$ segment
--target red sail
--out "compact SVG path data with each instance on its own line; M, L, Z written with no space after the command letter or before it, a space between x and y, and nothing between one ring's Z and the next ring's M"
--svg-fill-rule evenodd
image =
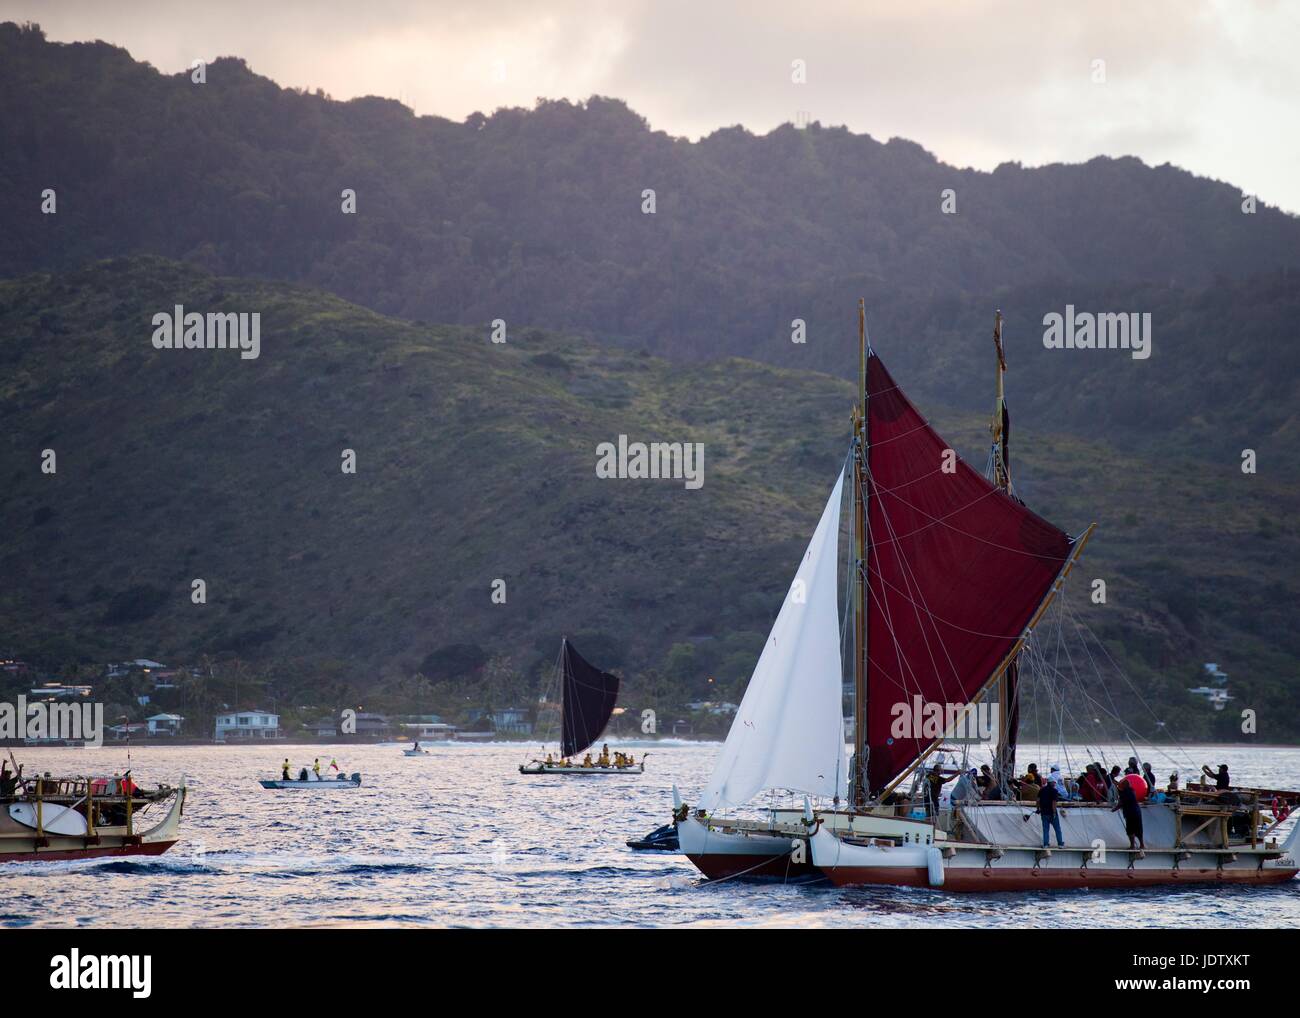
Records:
M934 703L944 712L970 702L1008 654L1051 587L1071 550L1070 537L997 488L958 457L915 409L873 352L868 362L868 507L867 760L869 789L877 792L899 775L934 741ZM967 734L976 735L973 717Z

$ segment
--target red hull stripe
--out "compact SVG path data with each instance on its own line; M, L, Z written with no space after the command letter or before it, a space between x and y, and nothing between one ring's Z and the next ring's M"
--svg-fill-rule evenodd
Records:
M160 855L176 844L176 840L110 847L98 847L68 850L50 850L26 853L0 853L0 862L61 861L65 860L138 855Z
M818 870L809 863L796 863L791 860L788 851L762 862L764 856L753 854L732 854L710 853L699 855L687 855L688 859L709 879L719 879L737 876L743 874L748 878L805 879L819 875Z

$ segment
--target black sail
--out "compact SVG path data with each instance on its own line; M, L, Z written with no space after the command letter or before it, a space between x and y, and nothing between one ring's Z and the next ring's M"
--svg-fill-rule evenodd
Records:
M600 737L615 707L620 680L612 674L600 671L581 657L566 639L563 646L563 714L562 753L566 758L581 753Z

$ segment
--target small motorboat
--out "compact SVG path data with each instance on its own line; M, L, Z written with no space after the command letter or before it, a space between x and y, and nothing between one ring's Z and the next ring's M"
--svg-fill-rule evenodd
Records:
M424 756L431 755L428 750L418 749L407 749L403 751L403 755L407 757Z
M640 851L668 851L675 852L680 851L677 829L675 824L670 824L658 828L643 838L625 841L628 847Z
M358 771L348 776L341 774L336 777L318 777L312 774L305 778L285 780L281 779L261 779L259 782L264 789L307 789L318 791L330 789L355 788L361 786L361 775Z

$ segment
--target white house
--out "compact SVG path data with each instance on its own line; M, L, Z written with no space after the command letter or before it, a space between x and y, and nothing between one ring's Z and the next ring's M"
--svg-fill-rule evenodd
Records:
M1187 689L1191 693L1203 697L1217 712L1225 709L1227 702L1236 698L1229 694L1227 684L1229 676L1219 668L1218 663L1204 663L1204 672L1206 677L1212 681L1215 685L1206 685Z
M220 742L235 740L273 740L281 737L279 726L279 715L262 711L244 711L218 715L215 720L215 741Z
M401 723L405 738L422 741L443 740L454 738L458 730L456 726L440 722L422 722Z
M499 733L530 734L533 726L527 721L528 711L522 708L507 708L491 711L490 718L495 731Z
M173 736L179 734L184 718L178 715L166 713L161 713L145 719L148 725L148 735L153 736Z

